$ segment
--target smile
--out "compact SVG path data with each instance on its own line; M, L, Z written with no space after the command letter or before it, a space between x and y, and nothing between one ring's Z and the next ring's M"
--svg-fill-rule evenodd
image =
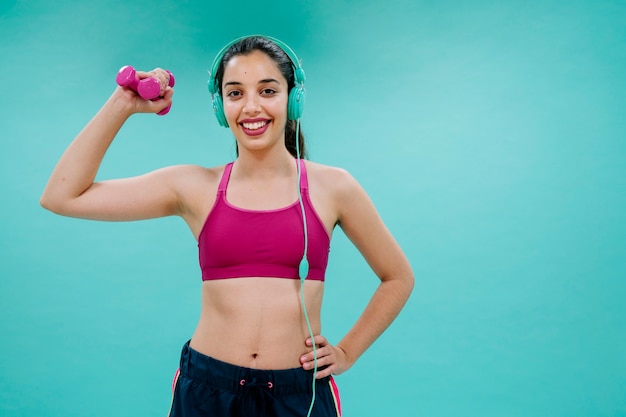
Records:
M252 120L243 120L240 124L244 133L249 136L259 136L263 134L269 128L271 120L264 119L260 119Z
M256 130L261 128L268 124L267 120L263 121L259 121L250 123L248 122L244 122L240 124L246 129L251 130Z

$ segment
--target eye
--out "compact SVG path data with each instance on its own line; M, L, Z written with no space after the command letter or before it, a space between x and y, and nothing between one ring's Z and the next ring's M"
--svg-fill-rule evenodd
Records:
M240 96L241 96L241 92L237 90L230 90L232 91L228 91L226 95L228 96L226 97L236 98Z
M261 95L268 96L270 96L276 94L276 90L270 88L266 88L261 91Z

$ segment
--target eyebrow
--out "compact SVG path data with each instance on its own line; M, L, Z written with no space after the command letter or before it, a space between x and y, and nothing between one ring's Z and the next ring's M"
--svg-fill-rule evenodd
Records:
M275 83L279 84L279 81L275 79L269 78L265 79L263 79L258 82L258 84ZM232 81L225 83L224 86L225 87L232 85L242 85L242 83L237 81Z

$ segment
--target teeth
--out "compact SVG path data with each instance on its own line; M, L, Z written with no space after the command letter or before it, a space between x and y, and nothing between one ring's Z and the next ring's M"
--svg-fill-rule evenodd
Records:
M261 122L247 123L242 123L243 127L250 130L255 130L260 128L266 125L267 123L267 121L259 121Z

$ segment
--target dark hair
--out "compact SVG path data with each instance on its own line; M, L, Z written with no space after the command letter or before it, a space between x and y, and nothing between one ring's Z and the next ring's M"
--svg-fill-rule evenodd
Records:
M283 50L283 49L270 40L263 37L254 36L245 38L235 43L225 52L217 70L215 79L219 90L219 94L222 94L222 83L225 65L234 57L240 55L248 55L255 51L259 51L264 53L276 63L283 76L287 81L289 93L295 84L294 77L294 65L289 57ZM296 140L296 120L287 120L285 128L285 146L292 156L297 157ZM306 158L307 154L305 144L304 135L300 127L298 138L301 158Z

